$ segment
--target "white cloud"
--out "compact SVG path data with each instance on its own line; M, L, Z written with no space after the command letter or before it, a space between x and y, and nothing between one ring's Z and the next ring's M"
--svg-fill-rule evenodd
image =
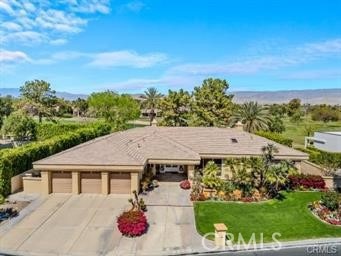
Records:
M67 1L71 6L71 10L76 11L74 12L91 13L95 13L97 12L105 14L110 12L110 8L109 7L110 1L108 0L71 0Z
M0 63L8 63L21 62L28 61L30 60L28 56L23 52L19 51L10 51L2 49L0 49Z
M307 63L315 60L319 58L330 57L341 57L341 39L337 38L320 42L309 43L296 47L283 50L281 54L263 55L252 57L246 57L243 59L228 61L223 61L212 63L186 63L171 68L166 72L171 75L180 73L190 75L227 75L235 74L239 75L248 74L252 74L266 70L275 70L280 68L294 66Z
M139 1L132 1L128 3L124 5L123 5L121 9L126 9L133 12L137 12L136 13L141 11L145 6L145 4L143 2Z
M98 53L93 56L93 60L88 64L92 66L103 67L126 67L143 68L150 67L163 62L167 60L167 56L161 53L157 53L139 54L133 51L115 51L109 52Z
M27 45L33 44L36 43L40 43L44 41L46 41L46 36L43 34L38 32L32 31L23 31L19 32L7 33L0 38L0 42L10 42L23 43Z
M0 24L1 27L7 30L12 31L18 31L22 30L22 28L19 24L12 22L4 22Z
M61 39L54 39L49 41L50 44L53 45L62 45L67 43L67 40L65 39L59 38Z
M67 35L81 32L93 14L98 13L104 14L109 13L110 9L109 7L110 1L108 0L66 0L62 1L28 0L0 0L0 18L1 22L0 29L0 42L3 44L9 44L16 42L28 44L37 43L49 43L55 45L66 43ZM23 33L16 34L19 31Z
M337 70L338 69L323 69L321 70L309 70L294 72L287 74L286 75L281 77L280 79L285 80L308 80L327 79L334 79L341 78L341 69Z
M15 14L14 13L14 11L11 6L7 1L0 1L0 10L2 10L11 15Z
M87 21L83 19L79 18L72 14L68 14L62 11L56 10L48 10L46 11L41 11L39 15L35 20L37 24L40 28L47 29L49 29L61 32L72 33L77 33L81 31L81 27L87 23Z

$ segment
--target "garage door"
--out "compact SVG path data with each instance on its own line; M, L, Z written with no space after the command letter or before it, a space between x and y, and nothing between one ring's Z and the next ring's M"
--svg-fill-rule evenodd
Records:
M110 193L113 194L130 194L131 192L131 182L130 173L111 173L110 176Z
M101 193L101 173L97 172L93 173L89 173L88 172L84 173L81 173L80 178L81 176L81 193Z
M72 179L71 172L63 172L65 173L57 172L52 172L52 192L55 193L71 193L72 191Z

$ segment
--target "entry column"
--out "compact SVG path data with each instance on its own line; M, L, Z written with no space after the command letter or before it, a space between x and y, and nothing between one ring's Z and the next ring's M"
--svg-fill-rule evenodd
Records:
M102 188L102 194L106 194L105 195L109 194L109 173L107 172L103 172L102 170L101 174Z
M134 190L138 193L139 193L139 177L138 173L134 173L132 172L130 176L131 176L131 192L135 191Z
M51 172L49 171L41 171L41 181L42 189L42 193L46 195L51 193Z
M193 165L188 165L187 168L187 172L188 180L193 180L194 178L195 166Z
M72 193L75 194L79 194L80 192L80 172L78 171L72 171Z

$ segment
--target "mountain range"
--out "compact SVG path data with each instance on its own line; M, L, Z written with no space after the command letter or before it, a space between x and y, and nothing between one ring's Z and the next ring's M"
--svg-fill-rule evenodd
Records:
M319 104L341 104L341 88L337 88L333 89L322 89L300 90L292 90L270 91L239 91L231 92L234 96L233 101L237 103L241 103L251 101L256 101L263 104L278 103L284 103L289 102L292 98L297 98L301 99L302 103ZM88 94L78 94L66 92L60 92L56 92L57 97L63 98L69 100L74 100L78 98L87 98ZM20 96L19 88L0 88L0 95L4 96L9 95L16 97ZM143 94L131 94L135 98L141 98Z

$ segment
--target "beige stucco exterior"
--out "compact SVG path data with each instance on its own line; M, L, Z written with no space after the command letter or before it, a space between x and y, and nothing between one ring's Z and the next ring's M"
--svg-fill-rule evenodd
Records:
M101 172L102 192L102 194L106 195L109 194L109 173L105 171Z
M42 193L42 179L39 177L23 177L22 179L23 183L24 193Z
M76 171L72 171L72 194L79 194L80 192L80 173Z

